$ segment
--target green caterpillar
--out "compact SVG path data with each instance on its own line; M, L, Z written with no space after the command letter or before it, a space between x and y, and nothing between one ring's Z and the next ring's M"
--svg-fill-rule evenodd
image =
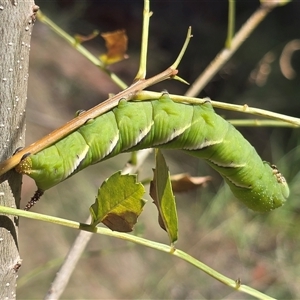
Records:
M90 165L112 157L120 153L153 147L172 149L180 149L189 154L203 159L216 170L220 173L230 187L234 195L247 206L256 211L269 211L283 205L289 194L289 189L284 177L279 172L276 167L262 160L254 149L234 127L214 112L210 101L200 105L193 105L173 102L168 94L164 94L157 100L151 100L140 102L128 102L122 99L116 108L88 122L77 130L53 145L36 154L25 157L16 168L17 172L26 174L34 179L40 193L52 187Z

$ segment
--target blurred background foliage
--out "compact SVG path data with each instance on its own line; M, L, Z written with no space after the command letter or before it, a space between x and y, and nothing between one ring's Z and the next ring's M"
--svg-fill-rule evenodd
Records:
M291 196L285 206L269 214L256 214L239 204L217 174L198 159L182 155L179 151L165 152L170 169L173 174L187 172L193 175L212 175L214 179L205 189L194 191L176 196L179 216L179 239L176 246L233 279L240 278L242 282L276 298L299 298L300 259L299 214L299 130L282 128L240 128L242 132L256 148L264 159L276 163L291 185ZM193 267L171 256L110 238L95 236L90 243L62 299L250 299L245 295L235 292ZM299 39L300 17L300 1L294 1L283 7L275 9L242 46L234 56L198 96L231 103L246 104L297 117L300 113L299 95L300 51L294 51L290 61L297 76L290 80L283 76L279 63L284 47L292 40ZM77 110L90 108L107 98L108 94L120 91L110 79L37 20L32 35L27 117L27 145L71 119ZM193 38L179 68L179 76L192 83L225 44L227 25L227 1L152 0L150 6L155 15L151 16L148 62L148 77L160 72L173 63L183 43L188 26L192 26ZM128 59L109 67L128 84L132 82L138 68L142 22L143 1L36 0L42 11L70 34L88 35L95 29L104 32L125 28L129 38ZM73 230L22 219L20 227L20 248L23 264L19 274L19 299L42 299L77 233ZM126 163L129 155L120 155L113 159L91 167L48 191L33 211L84 222L101 182ZM145 208L134 233L156 241L168 243L168 238L157 223L157 212L150 200ZM236 28L240 27L259 5L259 1L236 1ZM156 91L166 89L171 93L184 94L188 87L176 81L167 81L150 88ZM98 38L84 44L94 54L99 55L105 52L104 41ZM24 177L22 201L24 205L34 192L34 182ZM154 162L152 157L142 167L139 175L142 180L151 176ZM250 118L251 116L223 111L217 111L225 118Z

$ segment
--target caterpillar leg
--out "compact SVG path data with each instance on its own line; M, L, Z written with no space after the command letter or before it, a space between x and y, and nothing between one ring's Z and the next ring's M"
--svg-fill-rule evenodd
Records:
M26 153L21 159L20 163L15 167L15 169L18 173L25 174L30 174L31 165L30 160L28 160L31 154L30 153ZM26 205L24 209L25 210L27 211L31 209L30 208L34 206L35 204L40 198L43 194L45 192L40 189L38 189L35 193L31 199Z
M24 209L26 211L30 210L39 200L42 195L44 194L44 191L43 191L39 189L35 192L35 193L31 199L26 205Z

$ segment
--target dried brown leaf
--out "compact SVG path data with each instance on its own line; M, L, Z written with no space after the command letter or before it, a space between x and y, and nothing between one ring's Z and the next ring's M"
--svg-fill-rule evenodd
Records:
M128 38L124 29L123 30L119 30L112 32L102 33L101 35L105 41L107 50L107 54L102 54L100 57L103 63L107 64L107 65L115 63L128 58L128 55L126 54L128 41Z
M172 185L173 191L178 193L182 192L186 192L196 188L203 187L205 187L207 183L213 179L209 176L205 176L193 177L186 173L181 173L183 174L179 174L171 176Z

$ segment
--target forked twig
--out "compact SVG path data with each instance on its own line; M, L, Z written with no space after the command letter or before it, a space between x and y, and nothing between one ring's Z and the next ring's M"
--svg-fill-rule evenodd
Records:
M236 34L231 41L230 48L224 48L204 71L195 81L191 86L185 93L186 96L193 97L199 94L199 93L233 55L241 45L249 36L253 31L272 10L276 7L283 4L275 2L266 2L260 6L258 10L252 15Z
M49 222L75 229L78 229L90 232L120 239L163 252L181 259L186 262L196 267L215 279L223 283L237 291L242 292L255 297L258 299L266 299L275 300L275 299L252 288L239 282L228 277L211 268L182 250L178 249L174 252L174 247L153 241L134 235L121 232L113 231L107 228L99 227L93 227L87 224L72 221L65 219L26 211L9 207L0 206L0 211L5 214L9 214L41 221Z

